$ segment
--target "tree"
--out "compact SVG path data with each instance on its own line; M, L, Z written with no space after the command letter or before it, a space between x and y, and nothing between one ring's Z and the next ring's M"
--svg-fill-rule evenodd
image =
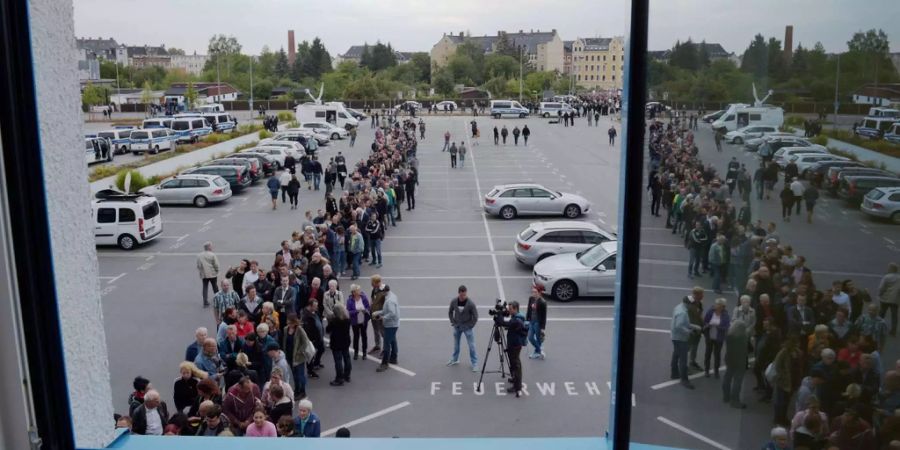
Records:
M208 53L209 57L203 71L212 70L221 70L220 60L224 60L225 70L226 76L230 76L231 72L231 56L240 53L242 47L234 36L226 36L222 34L211 36L208 46Z
M762 79L768 74L768 47L764 38L761 34L757 34L743 55L741 66L742 71L753 74L755 78Z
M262 79L264 80L254 82L253 91L253 96L255 100L261 100L268 99L271 95L273 88L273 82L267 79Z
M768 67L767 74L772 81L784 81L788 76L786 64L783 55L781 41L773 37L769 39L767 46L767 63Z
M470 84L468 85L477 84L477 79L480 77L473 61L466 55L457 54L450 57L446 67L450 72L457 83Z
M373 72L377 72L390 67L397 65L396 55L390 45L385 45L378 41L373 47L364 47L363 57L359 63Z
M276 58L274 67L273 72L274 72L274 76L280 79L283 78L288 78L290 75L290 68L288 59L286 53L282 47L276 54Z
M461 56L468 58L471 61L474 68L474 74L472 81L477 85L487 78L484 71L485 57L484 49L481 45L470 39L465 39L464 42L457 46L455 54Z
M437 92L443 95L450 95L454 92L455 81L452 73L447 67L436 70L433 74L432 81L432 86L435 90Z
M672 49L669 59L669 65L691 71L697 70L700 66L697 51L697 45L692 42L690 38L686 42L682 43L678 41Z
M417 71L418 77L417 81L427 83L431 80L431 66L430 55L425 52L415 52L406 65L408 66L415 67Z
M167 53L170 55L184 55L186 54L184 50L177 48L171 47L167 49Z
M82 99L83 107L88 111L91 118L93 117L93 112L90 107L103 103L104 96L101 89L90 82L87 83L82 93Z
M519 48L508 36L506 32L500 32L499 36L494 45L494 49L493 54L502 55L513 57L518 63L521 57L521 52Z
M145 108L145 112L148 112L150 106L154 101L152 94L150 83L146 80L143 86L142 85L141 101Z
M854 33L853 37L847 43L851 60L857 60L859 66L863 67L862 80L880 82L895 80L896 71L890 58L890 45L886 33L882 30L871 29L863 33L862 31Z
M191 110L194 108L194 105L198 97L198 93L194 87L193 82L189 82L186 90L184 96L185 97L186 109Z
M486 78L500 77L507 78L518 76L519 66L517 59L507 55L492 54L484 57L483 76Z
M311 77L318 78L323 74L332 71L331 57L330 55L322 43L319 37L315 37L313 41L308 54L308 63L304 66L306 69L306 75Z
M700 44L697 51L697 56L698 68L702 68L709 67L710 63L710 56L707 47L706 41L704 39Z

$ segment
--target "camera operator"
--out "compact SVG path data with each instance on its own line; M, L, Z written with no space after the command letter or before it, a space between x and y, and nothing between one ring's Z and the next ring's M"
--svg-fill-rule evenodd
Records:
M528 340L534 348L534 352L528 357L531 359L544 359L545 357L542 347L547 316L547 303L543 296L543 288L536 286L532 286L531 295L528 300L528 308L526 314L526 320L528 324Z
M475 344L474 327L478 320L478 313L477 308L473 301L467 297L467 289L465 285L461 285L458 289L458 293L457 297L452 298L449 307L448 316L453 329L454 349L452 356L446 366L451 366L459 364L460 342L461 335L465 335L468 346L470 360L473 372L477 372L478 361Z
M527 329L524 323L525 318L523 314L519 312L519 303L516 301L512 301L506 304L506 309L504 313L493 315L494 321L498 326L507 328L506 343L510 369L512 375L511 382L513 387L507 388L507 392L511 393L515 392L517 398L521 390L522 376L522 367L520 359L521 348L526 344ZM505 320L506 316L510 319Z

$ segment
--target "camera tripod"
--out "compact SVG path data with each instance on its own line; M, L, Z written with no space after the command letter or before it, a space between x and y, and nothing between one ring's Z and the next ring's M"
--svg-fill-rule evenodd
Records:
M499 373L505 381L507 374L512 374L506 354L507 348L504 335L502 333L499 325L495 322L493 326L490 339L483 360L479 378L475 392L483 392L482 388L484 373ZM499 347L499 359L500 365L499 370L494 370L486 371L486 367L495 341Z

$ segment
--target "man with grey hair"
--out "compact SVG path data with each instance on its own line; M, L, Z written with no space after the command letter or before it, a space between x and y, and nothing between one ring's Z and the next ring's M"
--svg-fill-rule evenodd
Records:
M187 347L185 355L185 361L193 361L200 352L202 348L204 342L208 336L208 331L206 327L200 327L195 330L195 341Z
M218 289L216 283L219 271L219 262L217 257L212 251L212 243L208 241L203 244L203 251L198 254L196 260L196 264L202 283L202 299L204 308L209 307L207 286L211 284L214 294L218 293Z
M159 393L155 390L151 389L146 392L144 396L144 403L133 412L131 416L132 422L132 431L134 434L147 435L162 435L169 418L165 402L161 401Z
M229 308L236 308L240 300L238 294L232 290L231 282L227 279L223 279L221 282L221 290L214 295L213 302L213 310L214 316L217 326L224 320L225 311Z

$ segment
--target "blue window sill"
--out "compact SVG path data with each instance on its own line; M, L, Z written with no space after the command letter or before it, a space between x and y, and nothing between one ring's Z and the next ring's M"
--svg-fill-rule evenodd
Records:
M340 450L364 448L368 450L419 450L425 448L432 450L456 450L463 448L470 450L494 450L498 448L527 448L531 450L557 450L561 448L568 450L606 450L608 446L605 438L590 438L410 438L396 439L362 438L340 439L331 438L303 440L303 448L313 450ZM138 450L156 450L163 448L170 450L190 450L214 448L218 450L245 450L251 442L269 450L279 450L296 449L298 444L297 439L214 437L165 437L122 434L106 448L111 449ZM632 450L676 450L671 448L640 444L631 444Z

